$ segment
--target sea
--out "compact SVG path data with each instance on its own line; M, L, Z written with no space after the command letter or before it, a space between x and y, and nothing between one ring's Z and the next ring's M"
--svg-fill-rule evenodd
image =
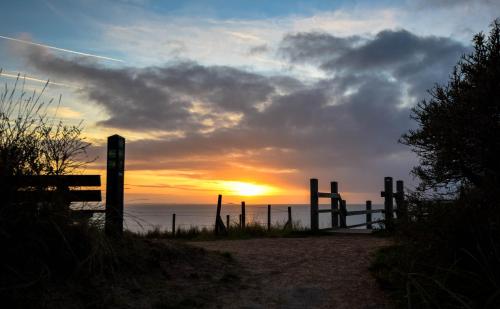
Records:
M207 228L213 228L215 223L216 213L216 205L210 204L132 204L124 206L124 228L133 232L146 232L150 230L157 229L171 231L172 227L172 215L176 214L176 229L188 229L192 227ZM292 220L294 223L306 228L310 227L310 206L302 204L286 205L271 205L271 224L284 224L288 219L287 209L291 206ZM247 204L245 209L246 223L259 223L263 225L267 225L267 205L257 205ZM241 212L241 205L235 204L229 204L221 206L221 217L226 225L227 214L229 216L231 225L238 225ZM319 222L320 228L326 228L331 227L331 213L319 213ZM352 225L366 222L366 215L354 215L347 217L347 225ZM354 204L347 204L347 211L364 210L366 205ZM382 218L382 214L376 213L371 215L373 221ZM374 204L371 209L382 209L384 205L378 205ZM320 209L328 209L331 205L320 205Z

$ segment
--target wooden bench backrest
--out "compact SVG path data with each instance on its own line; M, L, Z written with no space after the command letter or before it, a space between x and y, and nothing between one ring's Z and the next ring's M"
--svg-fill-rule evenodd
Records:
M17 201L30 202L34 202L42 200L50 200L64 195L64 199L69 202L98 202L102 200L101 194L101 190L74 189L70 187L96 187L101 185L100 175L64 175L60 176L52 175L45 175L41 176L19 176L9 177L6 183L15 189L13 198ZM49 188L55 188L50 191Z

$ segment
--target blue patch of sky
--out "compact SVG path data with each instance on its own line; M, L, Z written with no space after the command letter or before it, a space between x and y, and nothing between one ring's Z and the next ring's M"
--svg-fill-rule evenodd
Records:
M309 15L326 11L333 11L338 9L360 7L374 7L391 6L399 3L401 1L389 0L376 1L322 0L290 0L284 1L274 0L240 0L236 1L218 0L189 0L185 1L148 1L143 5L159 13L164 13L168 14L177 13L183 15L209 16L214 18L227 19L246 19L265 18L282 17L292 15Z
M366 0L362 1L335 0L289 0L285 1L259 0L192 0L178 1L132 0L77 0L73 1L55 0L28 0L24 1L0 1L0 11L2 15L0 22L0 35L16 37L25 32L33 37L34 41L49 45L91 53L103 53L107 56L121 58L127 56L120 54L112 48L100 45L101 26L107 24L125 24L134 22L134 17L150 14L168 17L170 16L191 18L192 17L220 19L245 19L276 18L290 16L308 16L322 12L361 7L363 8L391 6L398 2L393 0L386 0L374 2ZM5 41L0 42L0 57L5 58L7 54Z
M289 0L285 1L259 0L239 0L235 1L223 0L195 0L173 1L137 0L123 0L119 1L101 0L86 0L74 1L52 0L28 0L26 1L0 1L0 11L2 15L0 22L1 35L16 36L22 33L29 33L34 37L48 44L62 43L66 42L75 44L76 38L98 36L98 23L112 23L117 20L121 23L131 23L135 14L150 13L167 16L202 17L221 19L251 19L284 17L289 15L308 16L319 12L332 11L339 9L361 7L365 8L391 6L398 1L386 0L374 2L370 1L326 0Z

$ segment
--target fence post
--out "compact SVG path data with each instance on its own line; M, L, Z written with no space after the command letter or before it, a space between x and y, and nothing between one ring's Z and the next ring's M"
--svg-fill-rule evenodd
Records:
M226 226L229 230L230 224L230 215L228 215L230 214L226 215Z
M218 198L217 207L216 212L215 227L214 231L216 236L217 235L219 234L219 218L221 211L221 201L222 197L219 193Z
M342 228L346 228L346 217L347 215L346 202L345 200L341 200L340 203L340 227Z
M311 211L310 215L311 221L311 230L316 232L319 228L318 203L319 205L318 192L318 179L310 179L310 201Z
M386 229L391 230L393 229L393 181L392 177L385 177L384 180L384 190L385 191L381 192L381 197L384 197L384 205L385 223Z
M397 182L396 180L396 212L398 220L403 222L406 221L407 213L407 208L404 195L404 183L402 180L398 180Z
M271 229L271 205L268 205L267 210L267 225L268 233Z
M123 223L124 201L124 172L125 150L125 139L118 135L114 135L107 138L107 159L106 194L105 217L105 231L106 235L117 237L121 237L123 234Z
M226 229L220 215L221 213L221 209L222 195L218 195L217 210L216 214L215 231L215 235L218 235L222 232L226 232Z
M366 211L367 211L366 215L366 219L367 225L366 224L367 229L372 229L372 224L368 222L372 222L372 214L371 212L372 208L372 204L371 200L367 200L366 203Z
M290 205L288 208L288 223L290 228L294 227L293 226L292 219L292 213Z
M176 226L175 228L176 222L176 215L175 212L172 216L172 235L175 236L176 232Z
M332 181L334 182L331 182L331 193L332 195L331 200L331 204L332 228L334 228L338 227L339 221L338 223L339 218L338 213L338 198L333 198L333 194L338 194L338 184L336 181Z
M243 229L245 228L246 218L245 207L245 203L243 200L241 203L241 221L242 227Z

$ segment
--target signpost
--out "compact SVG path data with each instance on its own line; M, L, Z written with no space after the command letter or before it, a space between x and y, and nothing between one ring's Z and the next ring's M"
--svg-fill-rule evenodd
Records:
M108 137L107 157L106 199L106 221L105 230L106 234L110 236L121 237L123 233L124 192L124 173L125 151L125 139L117 134L112 136Z

